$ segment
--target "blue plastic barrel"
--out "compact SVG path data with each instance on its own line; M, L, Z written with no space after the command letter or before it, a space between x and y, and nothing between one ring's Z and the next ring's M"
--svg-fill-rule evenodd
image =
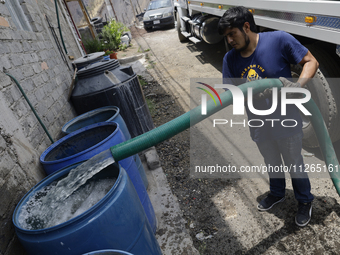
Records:
M84 254L82 255L134 255L132 254L127 252L115 250L104 250L100 251L96 251Z
M123 133L126 139L127 140L131 139L130 133L123 118L121 117L119 108L115 106L105 106L107 107L102 107L85 113L76 117L65 124L62 128L62 132L65 134L69 134L79 129L95 123L113 121L119 124L119 127ZM138 170L140 175L147 190L148 184L148 180L145 171L138 154L135 154L133 157L137 165Z
M143 165L140 158L138 154L134 154L136 155L133 155L134 161L135 161L139 172L143 181L144 185L146 188L147 190L148 186L148 183L149 185L148 181Z
M114 145L124 142L125 138L117 123L113 122L100 122L80 129L60 139L45 150L40 157L40 160L46 173L50 174L64 167L89 159L103 151L108 150ZM157 228L157 224L154 210L138 170L135 162L131 156L118 162L127 172L138 194L152 228L155 232Z
M119 108L115 106L105 106L107 107L102 107L85 113L80 115L69 121L62 127L62 132L65 134L69 134L73 132L89 125L101 122L106 122L113 121L119 124L119 127L127 140L132 139L125 122L123 118L121 117Z
M21 200L16 207L12 218L18 238L29 255L67 255L82 254L99 250L117 249L131 253L121 253L121 254L148 255L150 254L161 255L161 251L133 185L125 170L116 163L110 165L93 177L99 179L110 177L117 178L116 182L107 194L95 205L83 213L63 223L49 228L34 230L30 230L24 229L20 226L18 218L23 207L34 194L39 190L57 180L67 175L69 171L76 167L76 165L69 166L47 177L32 188Z

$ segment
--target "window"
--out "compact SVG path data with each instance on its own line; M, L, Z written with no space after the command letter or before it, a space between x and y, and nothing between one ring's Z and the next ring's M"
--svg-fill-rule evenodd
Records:
M161 9L159 8L171 7L172 5L171 1L169 0L158 0L154 1L151 1L149 5L148 10Z
M18 29L23 30L30 31L32 30L30 26L27 18L22 9L20 5L19 0L5 0L5 5L8 9L14 23L17 28Z

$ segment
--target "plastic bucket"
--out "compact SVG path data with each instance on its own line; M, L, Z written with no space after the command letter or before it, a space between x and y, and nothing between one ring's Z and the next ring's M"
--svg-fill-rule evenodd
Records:
M125 141L125 137L119 128L118 124L114 122L100 122L80 129L64 137L53 144L44 151L40 157L40 161L42 164L46 174L50 174L64 167L89 159L103 151L108 150L114 145L119 144ZM143 182L140 175L133 157L129 157L118 162L126 170L134 185L152 228L155 233L157 226L156 217L150 200Z
M113 121L119 124L119 127L127 140L132 139L125 122L123 118L121 117L119 108L115 106L105 106L107 107L102 107L88 112L76 117L65 124L62 128L62 132L65 134L69 134L73 132L89 125L101 122L106 122ZM137 153L133 157L137 165L137 167L143 181L145 187L147 190L148 184L147 175L146 177L145 170Z
M32 188L21 200L16 207L12 218L16 231L17 236L24 247L28 254L40 255L67 255L82 254L98 250L115 249L130 252L135 255L162 254L159 246L151 228L147 220L146 216L135 189L125 170L117 164L111 164L93 177L99 179L109 177L115 177L117 179L110 191L97 203L92 207L81 214L63 223L49 228L34 230L23 229L19 224L18 219L20 212L31 196L44 187L61 178L67 175L69 171L77 166L77 164L65 168L47 177Z
M129 39L129 44L132 39L132 36L130 31L126 31L128 32L125 32L121 35L123 36L127 35Z

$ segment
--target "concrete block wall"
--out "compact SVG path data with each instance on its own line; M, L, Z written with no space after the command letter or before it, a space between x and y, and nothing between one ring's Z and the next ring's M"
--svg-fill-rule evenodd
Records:
M49 132L55 141L61 137L61 128L66 122L75 117L75 113L71 105L67 100L68 93L73 74L71 64L66 53L67 64L62 58L44 15L48 17L61 43L58 30L54 0L17 0L26 16L32 31L26 31L17 29L3 0L0 4L0 140L0 255L17 255L26 253L15 235L15 231L11 218L16 205L26 192L45 176L39 161L39 156L51 143L17 86L6 73L11 74L18 81ZM60 11L61 26L68 54L77 58L81 56L75 40L62 12Z

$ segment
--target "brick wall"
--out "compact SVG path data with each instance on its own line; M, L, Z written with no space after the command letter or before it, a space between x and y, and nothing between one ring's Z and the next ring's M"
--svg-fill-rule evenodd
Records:
M51 143L17 86L5 73L9 73L17 79L32 104L54 140L61 137L61 127L69 120L75 117L74 110L67 100L68 92L73 73L67 54L67 64L62 58L44 15L48 17L56 33L60 43L54 0L18 0L32 31L26 31L17 28L6 5L0 1L0 128L0 255L11 255L26 254L16 238L11 218L16 205L25 193L34 185L45 176L39 161L39 156ZM68 54L77 58L81 56L80 52L69 27L59 8L62 30Z

